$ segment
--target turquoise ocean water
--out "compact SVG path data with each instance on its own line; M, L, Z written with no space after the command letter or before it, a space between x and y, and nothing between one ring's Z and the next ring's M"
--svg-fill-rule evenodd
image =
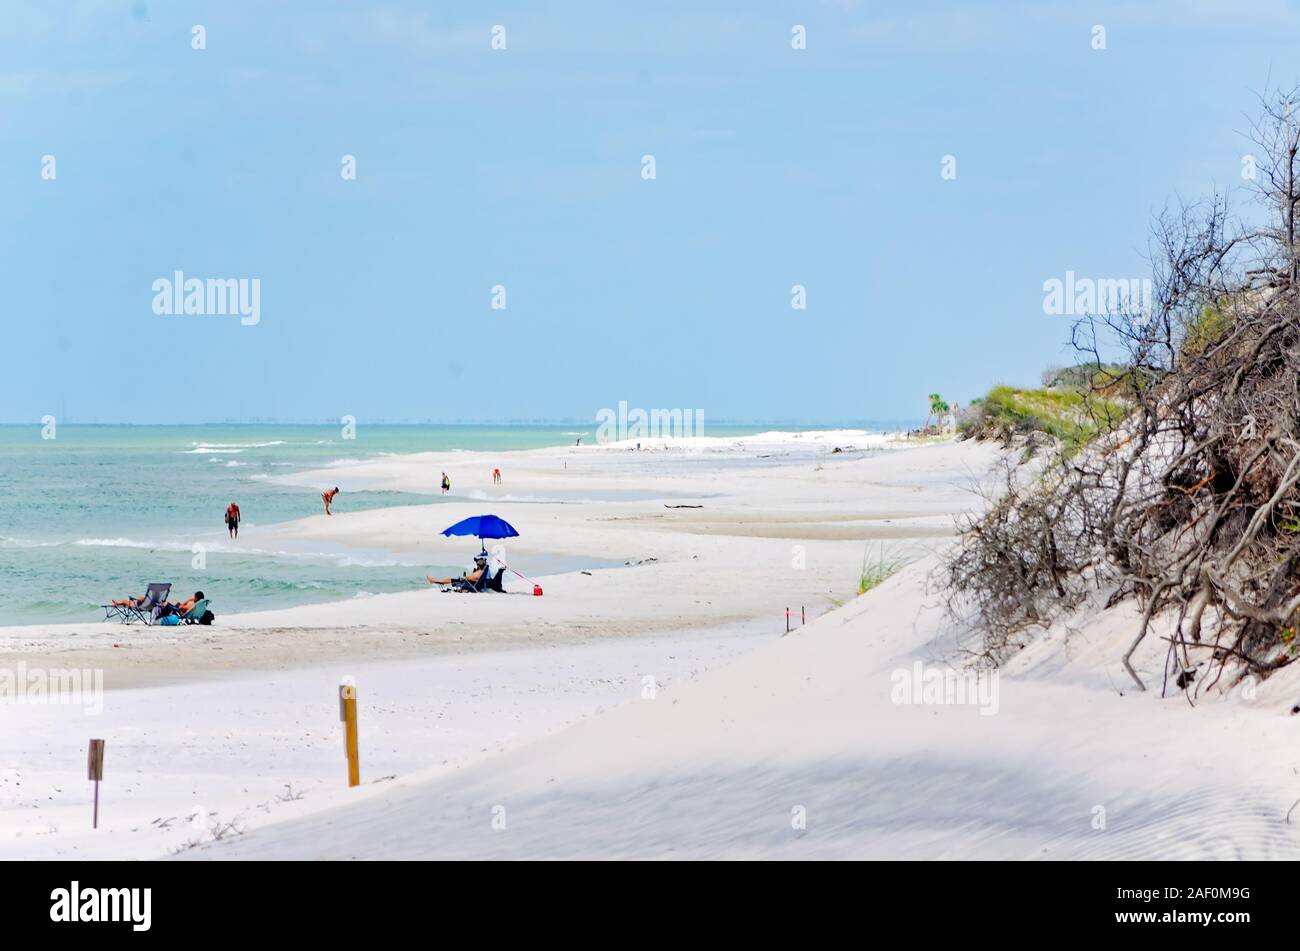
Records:
M322 511L317 489L278 484L278 477L340 462L424 451L525 449L572 444L583 426L359 426L355 439L343 440L338 426L272 425L134 426L58 425L55 440L42 439L40 426L0 425L0 625L98 620L100 602L127 594L140 594L148 581L173 581L179 594L201 587L219 613L242 612L419 588L425 571L459 571L463 565L425 564L419 555L276 545L265 548L229 540L222 519L228 501L239 501L246 530L301 518ZM428 495L375 491L347 492L346 511L410 504L442 504L435 486ZM195 542L207 549L205 570L191 567ZM741 435L760 427L717 430L716 435Z

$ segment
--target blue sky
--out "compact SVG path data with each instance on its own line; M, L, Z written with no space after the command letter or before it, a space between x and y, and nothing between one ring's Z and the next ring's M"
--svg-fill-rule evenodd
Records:
M85 2L4 4L0 45L0 276L9 355L0 378L0 421L31 423L50 413L67 422L320 421L592 420L603 406L700 408L708 420L833 422L922 418L928 391L965 402L996 382L1034 384L1045 365L1067 362L1068 318L1044 315L1042 282L1070 271L1097 277L1143 276L1151 215L1168 201L1239 183L1246 113L1263 85L1295 83L1300 8L1271 0L1111 3L676 2L623 3ZM178 270L191 277L261 279L261 321L155 315L151 282ZM792 284L807 287L807 310L790 308ZM793 25L807 27L807 50L790 48ZM506 27L506 50L490 49L493 25ZM940 177L942 156L956 156L956 180ZM495 284L506 286L506 310L489 307ZM344 154L356 156L356 180L339 175ZM642 155L655 156L656 180L641 178ZM193 25L206 28L206 50L191 49ZM41 179L42 156L55 156L56 179ZM1106 50L1091 48L1095 24L1106 27Z

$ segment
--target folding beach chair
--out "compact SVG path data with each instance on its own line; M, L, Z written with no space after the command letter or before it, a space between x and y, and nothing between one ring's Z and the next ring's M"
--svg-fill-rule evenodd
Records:
M104 621L116 620L125 623L129 623L137 617L137 609L129 605L108 603L100 605L105 611ZM169 595L171 584L154 583L149 585L146 594L142 600L142 609L146 606L148 611L152 612L153 607L162 602Z
M110 603L100 605L105 611L104 621L114 620L124 622L126 621L128 609L126 605L115 605Z
M454 579L449 587L442 589L466 593L480 593L490 591L504 592L503 577L505 570L504 566L493 575L489 569L476 581L472 582L462 577Z
M190 610L180 617L180 623L185 624L199 624L202 617L209 607L210 599L205 598L198 601Z
M138 606L120 606L120 610L122 623L128 624L137 619L148 625L153 624L153 613L155 609L166 601L172 587L171 583L150 583L144 597Z

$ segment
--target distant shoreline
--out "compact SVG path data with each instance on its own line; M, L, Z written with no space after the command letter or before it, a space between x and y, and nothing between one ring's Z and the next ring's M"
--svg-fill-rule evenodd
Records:
M432 544L439 524L419 538L398 532L357 541L346 537L305 540L293 536L296 524L319 514L318 491L338 483L345 486L338 515L354 519L370 510L429 509L420 517L435 520L460 507L519 507L525 512L554 505L567 510L630 505L689 504L700 500L656 479L618 477L596 483L587 477L547 479L531 488L520 480L520 467L551 454L562 468L596 454L629 454L658 469L752 470L780 466L812 453L877 449L889 438L885 434L840 430L705 436L683 440L635 439L603 445L552 440L510 449L452 448L431 451L416 442L344 442L301 427L242 438L231 429L148 430L129 428L99 431L114 437L68 437L56 447L28 445L11 488L0 487L0 505L25 514L0 537L0 567L36 580L46 596L34 607L14 596L0 626L74 625L93 621L103 600L135 593L148 581L167 581L216 596L214 608L223 619L266 610L292 610L408 591L428 573L442 577L465 566L466 553ZM609 558L534 550L535 575L609 566ZM196 512L223 509L228 497L239 499L246 518L238 541L230 540L218 518L195 522ZM45 491L33 507L31 489L47 479L44 451L70 451L59 471L74 482L58 492ZM434 467L398 485L376 476L384 466ZM105 492L79 492L78 462ZM437 488L439 471L452 473L453 491L444 497ZM505 483L493 486L489 474L497 466L505 467ZM142 523L138 511L157 506L163 514ZM206 561L194 570L190 557L201 550ZM677 459L649 462L666 451ZM453 437L442 444L458 447L463 442Z
M905 431L922 426L923 417L907 420L849 420L834 422L813 422L788 420L760 421L709 420L704 436L712 429L766 431L817 432L842 430ZM245 420L158 422L105 421L84 422L73 419L59 422L60 426L74 427L125 428L282 427L317 427L338 429L338 420ZM464 421L358 419L358 425L381 427L490 428L516 428L553 429L561 426L586 427L585 431L595 432L598 422L592 419L532 421L502 420ZM0 420L0 428L41 428L40 420Z

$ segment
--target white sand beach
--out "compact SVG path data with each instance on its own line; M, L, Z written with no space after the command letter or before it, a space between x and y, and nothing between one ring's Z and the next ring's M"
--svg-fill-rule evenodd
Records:
M386 858L483 857L1295 857L1300 841L1285 815L1300 794L1291 740L1295 679L1286 671L1246 697L1208 694L1194 710L1181 697L1159 698L1161 651L1156 639L1135 659L1157 689L1137 695L1118 667L1133 619L1115 611L1035 644L1010 663L983 704L897 704L896 672L960 663L955 635L929 586L937 552L953 534L953 516L981 504L974 489L999 453L992 445L948 442L912 446L864 433L841 432L496 453L432 453L331 468L295 478L344 488L335 512L268 529L280 536L392 550L433 549L464 562L478 543L436 534L453 520L491 510L521 530L504 548L507 562L532 578L528 563L562 556L593 567L531 580L510 579L505 596L445 594L415 578L411 592L222 618L210 629L91 624L0 628L4 667L103 669L102 713L70 705L12 707L0 765L0 857ZM430 491L442 470L455 471L455 502L348 513L348 486ZM355 677L360 701L362 787L347 790L335 691L343 675ZM92 832L84 744L91 735L108 740L100 829ZM862 562L883 550L913 563L873 591L856 596ZM505 484L492 487L486 474L500 465ZM785 608L793 608L795 631L785 637Z
M413 568L411 592L275 611L222 616L218 625L181 631L114 624L40 625L0 628L0 651L17 660L104 667L108 690L224 671L278 670L303 664L384 659L701 629L763 619L764 630L782 632L786 606L817 616L854 595L863 555L880 547L925 550L951 533L951 513L975 504L968 487L993 450L951 446L902 451L878 433L775 434L725 441L703 438L689 450L584 446L520 452L422 454L307 473L294 479L315 486L345 485L331 518L320 513L293 523L241 531L240 542L274 549L287 541L334 543L360 549L436 552L436 562L466 564L478 550L477 539L440 536L450 523L491 510L522 532L501 546L508 564L532 579L532 564L560 559L591 568L540 578L545 595L532 598L533 583L508 574L507 597L476 599L451 596L430 588ZM443 469L457 474L451 503L347 512L347 487L415 488L432 494ZM489 472L500 465L504 484L492 487Z

